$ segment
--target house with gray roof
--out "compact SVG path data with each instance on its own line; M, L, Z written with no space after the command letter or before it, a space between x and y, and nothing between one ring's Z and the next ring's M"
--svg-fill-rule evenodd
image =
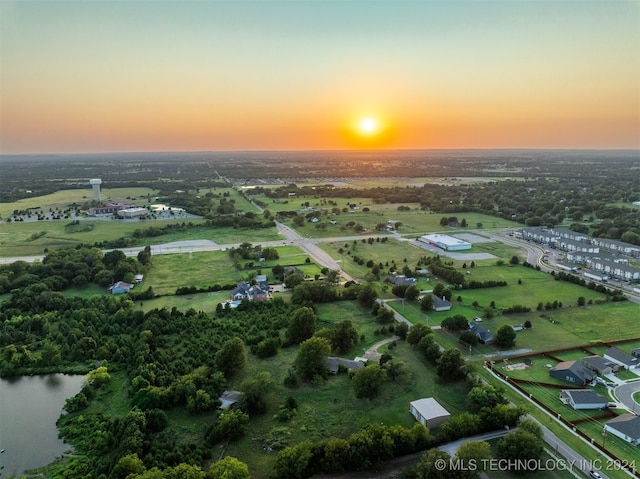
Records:
M469 324L469 330L475 334L481 342L486 343L493 342L494 338L493 334L488 330L481 326L477 322L473 322Z
M304 272L298 268L294 266L285 266L283 270L283 277L286 277L285 278L291 274L297 274L303 277L304 277Z
M408 277L404 275L394 273L393 275L387 277L386 280L390 283L396 286L408 286L415 285L417 281L414 277Z
M621 415L606 422L604 426L605 431L609 432L614 435L626 441L635 446L640 445L640 417L630 413L626 413Z
M127 283L123 281L119 281L109 287L108 290L114 295L120 294L127 293L132 289L134 288L135 284Z
M218 409L227 409L231 408L235 406L239 400L242 394L240 391L225 390L219 398L221 404Z
M554 367L549 370L549 374L553 377L561 380L581 385L583 386L592 382L597 374L589 369L580 362L576 361L565 361L559 363Z
M563 403L571 406L574 410L587 409L603 409L607 403L607 398L591 389L562 389L560 393L560 399Z
M432 294L433 304L433 309L436 311L448 311L452 308L452 303L444 298L444 297L441 298L437 296Z
M265 280L253 285L245 281L238 282L236 287L231 292L231 296L233 300L240 301L244 299L251 301L266 301L269 297L269 286L265 277Z
M604 358L616 363L629 369L638 368L640 363L640 359L615 347L612 347L607 349L604 353Z
M329 373L333 374L337 374L341 365L349 371L363 368L365 365L362 360L350 360L345 358L333 357L327 357L325 360Z
M604 358L600 356L595 355L593 356L589 356L581 359L582 364L586 366L589 369L600 375L610 374L616 372L620 369L620 365L610 360Z

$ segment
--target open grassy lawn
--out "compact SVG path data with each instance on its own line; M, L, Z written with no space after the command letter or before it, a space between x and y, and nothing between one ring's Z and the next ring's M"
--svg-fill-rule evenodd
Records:
M572 307L545 313L534 311L528 313L497 316L482 323L485 329L495 332L504 324L512 325L523 324L528 320L532 322L532 329L517 332L515 349L523 348L535 351L543 351L606 341L637 337L639 329L638 305L630 302L618 302L584 307ZM444 319L450 316L461 314L470 321L482 312L468 305L461 306L454 300L454 306L450 311L423 313L418 302L389 301L387 305L405 317L413 324L426 324L430 326L439 326ZM447 346L457 345L457 338L443 331L437 329L436 333ZM486 354L491 351L496 352L500 350L492 346L477 346L476 353ZM597 346L591 350L596 354L602 354L606 348ZM495 290L508 288L493 288Z
M494 368L498 371L512 378L560 385L569 387L570 385L566 382L553 377L549 373L549 369L556 366L558 362L542 355L527 358L531 360L531 366L524 369L517 369L524 360L515 359L494 364Z
M406 264L413 268L421 257L431 255L428 252L409 243L389 238L386 242L374 242L370 244L358 240L346 241L339 241L327 243L318 243L319 247L328 253L339 262L342 269L353 277L362 278L371 270L366 265L367 261L372 260L374 264L382 264L385 272L395 263L396 269L400 269ZM354 256L364 259L365 265L359 265L353 260Z
M579 297L584 297L586 301L592 300L605 299L605 295L574 284L562 281L554 281L551 276L537 271L540 276L532 276L528 279L522 279L522 284L518 284L517 280L505 279L509 286L503 287L472 289L454 291L453 299L457 300L458 296L462 296L462 305L477 303L483 307L488 307L493 300L497 309L502 309L517 305L527 306L532 310L536 310L538 303L542 302L545 306L547 302L552 303L557 300L564 307L576 305ZM518 267L513 269L502 267L506 272L507 269L511 270L511 274L526 273L531 268ZM546 311L549 316L554 316L562 309Z
M219 251L199 252L181 254L157 255L153 257L153 266L148 273L145 279L145 286L152 286L156 294L167 294L174 293L177 288L183 286L203 288L216 285L232 284L241 279L242 275L235 267L227 252Z
M66 220L25 223L10 223L1 225L0 246L0 255L5 257L43 254L45 247L50 250L73 246L81 243L92 244L99 241L114 240L123 237L129 238L135 230L153 227L159 228L169 224L191 223L195 225L202 224L205 220L176 220L138 221L82 220L82 231L70 231L64 226L70 223ZM134 243L139 246L152 245L184 240L207 239L220 244L238 244L246 241L256 243L282 239L275 227L248 230L228 227L216 228L209 228L202 226L179 232L153 237L139 239Z
M640 348L640 340L635 340L637 341L630 341L622 343L616 345L616 349L617 348L626 352L629 353L634 349Z
M245 242L249 242L253 244L258 244L263 241L274 241L282 239L275 227L271 228L250 229L227 227L221 227L211 228L203 226L192 228L186 231L171 233L160 236L140 239L136 242L137 245L142 246L168 243L176 241L195 240L203 239L212 241L218 244L225 245L233 245ZM205 220L187 220L188 223L197 224ZM152 225L156 227L160 227L164 226L165 222L159 222ZM149 226L148 222L139 227ZM178 221L179 224L184 221Z
M472 244L472 251L477 252L484 252L489 253L508 262L513 256L518 256L526 259L526 255L522 249L499 242L476 243ZM485 265L483 264L491 265L495 264L495 260L477 260L475 265ZM473 233L481 236L483 235L480 233Z
M82 288L73 287L63 290L62 294L67 297L76 297L89 298L93 296L100 295L111 295L111 292L105 287L100 286L94 283L89 283L86 287ZM142 286L142 291L146 287Z
M71 222L67 220L50 220L35 222L14 222L1 225L0 246L0 254L5 257L38 254L42 254L44 249L57 249L70 246L74 246L80 243L93 244L98 241L109 240L114 240L121 237L130 237L133 231L151 226L160 227L169 224L182 223L178 220L171 220L151 222L104 220L83 220L81 224L82 229L65 227ZM154 244L165 241L164 237L140 239L140 244ZM196 225L203 220L189 220ZM34 236L40 236L36 240Z
M249 275L253 273L267 275L269 283L277 282L271 270L276 264L286 265L295 264L307 275L312 278L321 271L315 263L305 263L307 256L297 246L286 246L282 248L277 247L281 259L262 263L249 261L241 263L245 268L237 270L227 251L196 252L180 254L158 255L153 256L153 265L145 279L145 286L152 286L156 294L173 294L178 287L184 286L202 288L217 285L233 284L243 279L248 279Z
M550 314L560 328L581 338L584 344L591 342L637 338L640 330L640 305L627 301L622 302L608 303L595 306L585 307L565 308L555 311ZM604 350L598 351L600 355Z
M563 361L572 361L579 360L587 356L586 352L582 350L572 350L559 353L553 353L553 355Z
M145 312L155 309L167 308L171 310L174 306L177 310L184 312L192 308L196 311L202 311L211 314L215 312L217 305L223 301L230 299L230 295L229 291L220 291L218 292L210 292L176 296L174 295L165 296L143 301L141 308Z
M122 417L128 413L130 409L128 393L128 380L126 371L114 371L108 370L111 380L100 387L96 395L95 399L91 401L89 406L86 410L87 413L101 413L113 417Z
M448 234L462 233L466 232L466 228L452 228L440 226L440 221L443 215L421 210L414 205L410 211L397 211L397 205L378 205L363 202L357 211L333 215L329 212L326 216L318 211L319 223L305 222L303 227L294 227L290 219L285 221L287 225L295 228L298 233L306 237L329 237L358 234L353 226L348 227L347 223L352 222L364 228L363 235L372 234L379 234L375 227L379 224L386 224L390 219L400 222L398 230L401 234L417 237L428 232L444 232ZM513 222L483 214L468 212L455 214L459 220L466 219L469 229L476 228L479 223L484 229L505 228L517 226ZM362 212L363 207L371 208L369 212ZM337 221L335 225L330 224L330 220ZM343 205L344 200L338 204ZM290 210L296 208L286 208ZM299 213L303 212L296 209Z
M565 419L569 421L573 421L590 418L594 418L600 415L604 412L600 410L575 410L569 405L563 404L559 398L560 393L560 389L550 388L546 388L541 386L527 385L522 385L523 389Z

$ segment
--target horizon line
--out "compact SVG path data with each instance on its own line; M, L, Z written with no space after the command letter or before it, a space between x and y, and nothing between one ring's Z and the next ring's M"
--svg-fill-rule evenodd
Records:
M125 150L117 151L60 152L22 153L4 153L0 152L0 157L17 156L58 156L65 155L69 156L92 155L144 154L201 153L299 153L326 152L367 152L371 153L380 152L398 152L437 151L630 151L628 152L636 151L640 152L640 146L638 147L609 147L605 148L569 147L561 147L557 148L545 147L497 147L491 148L487 147L467 148L399 148L363 149L345 148L347 149L228 149L206 150L138 150L129 151Z

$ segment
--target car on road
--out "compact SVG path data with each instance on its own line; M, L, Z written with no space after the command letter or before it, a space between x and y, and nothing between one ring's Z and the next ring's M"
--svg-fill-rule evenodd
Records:
M594 479L602 479L602 476L597 472L593 470L592 469L589 473L589 476Z

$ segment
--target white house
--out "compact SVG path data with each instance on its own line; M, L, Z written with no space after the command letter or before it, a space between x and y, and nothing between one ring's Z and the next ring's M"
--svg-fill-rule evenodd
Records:
M560 399L563 403L571 406L574 410L585 409L601 409L605 407L607 403L607 399L603 396L590 389L563 389L560 393Z
M640 360L636 357L632 355L614 347L610 347L604 352L603 357L608 360L625 367L629 369L638 368L640 364Z
M640 417L630 413L626 413L621 415L606 422L604 426L604 430L626 441L635 446L640 445Z

